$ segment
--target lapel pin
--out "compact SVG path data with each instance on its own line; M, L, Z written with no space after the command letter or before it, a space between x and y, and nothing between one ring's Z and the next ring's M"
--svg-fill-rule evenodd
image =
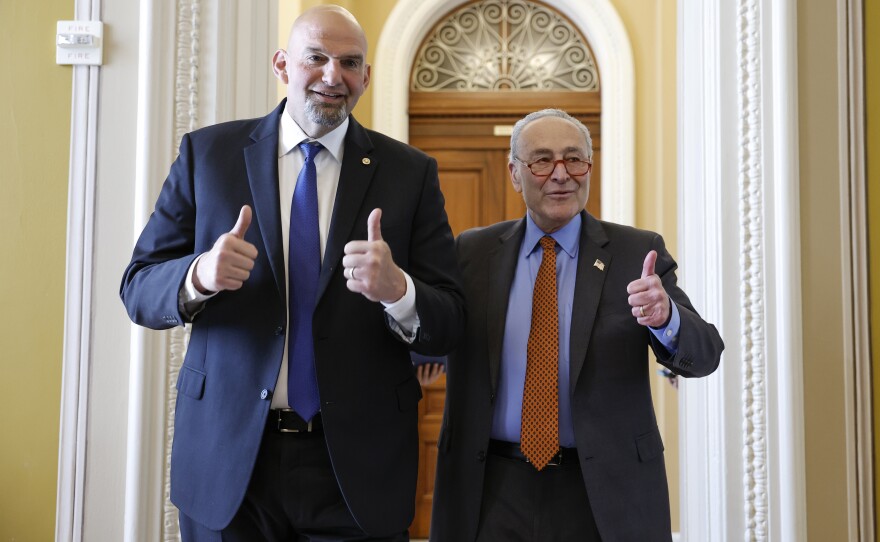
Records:
M372 162L371 161L369 158L365 157L362 160L362 164L367 165L368 165Z
M601 271L604 271L605 265L601 260L597 259L596 260L593 265Z

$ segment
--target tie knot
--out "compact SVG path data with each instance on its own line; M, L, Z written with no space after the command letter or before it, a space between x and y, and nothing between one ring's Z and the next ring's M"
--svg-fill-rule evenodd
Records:
M543 236L539 242L544 250L544 251L553 250L555 251L555 247L556 243L555 239L551 236Z
M304 141L298 145L298 146L303 153L306 161L307 162L313 161L316 155L324 148L319 142L315 141L312 142L308 141Z

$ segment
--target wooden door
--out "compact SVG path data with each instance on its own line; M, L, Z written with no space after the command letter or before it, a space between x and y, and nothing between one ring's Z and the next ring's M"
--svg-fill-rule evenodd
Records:
M423 102L413 95L410 110L410 143L434 157L438 162L440 185L446 201L446 209L454 236L470 228L488 225L504 220L521 218L526 211L522 196L513 189L508 173L508 157L511 129L516 120L533 110L542 108L534 104L508 100L502 101L510 109L502 114L485 115L487 104L478 107L482 114L467 110L452 114L453 109L448 103L441 106L444 116L436 115L432 106L422 110ZM419 406L419 430L420 446L415 518L409 534L415 538L427 538L429 533L438 441L445 399L445 375L423 390L424 397ZM587 210L598 217L601 203L600 169L601 153L598 110L586 113L568 110L587 125L593 138L594 164ZM534 105L534 109L516 109ZM583 108L583 100L577 104Z

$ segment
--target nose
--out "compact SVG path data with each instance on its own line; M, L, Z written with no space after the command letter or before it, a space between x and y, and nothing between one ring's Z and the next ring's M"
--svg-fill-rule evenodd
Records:
M569 179L569 174L565 166L564 159L555 161L553 169L550 176L552 180L557 181L565 181Z
M341 79L341 70L338 59L330 59L324 66L322 77L322 82L330 86L334 86L340 83Z

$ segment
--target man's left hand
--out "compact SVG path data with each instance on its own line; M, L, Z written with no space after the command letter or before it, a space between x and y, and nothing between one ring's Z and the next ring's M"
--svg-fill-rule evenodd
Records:
M666 325L669 319L671 312L669 297L666 292L659 277L655 272L655 265L658 253L652 249L647 255L644 261L641 278L631 282L627 287L628 301L632 308L632 313L639 324L657 328Z
M381 301L389 304L400 300L406 292L406 280L402 271L394 262L389 245L383 240L381 232L381 209L376 208L369 215L367 224L368 236L367 241L349 241L344 248L345 255L342 260L344 276L347 280L347 288L353 292L360 293L372 301Z

